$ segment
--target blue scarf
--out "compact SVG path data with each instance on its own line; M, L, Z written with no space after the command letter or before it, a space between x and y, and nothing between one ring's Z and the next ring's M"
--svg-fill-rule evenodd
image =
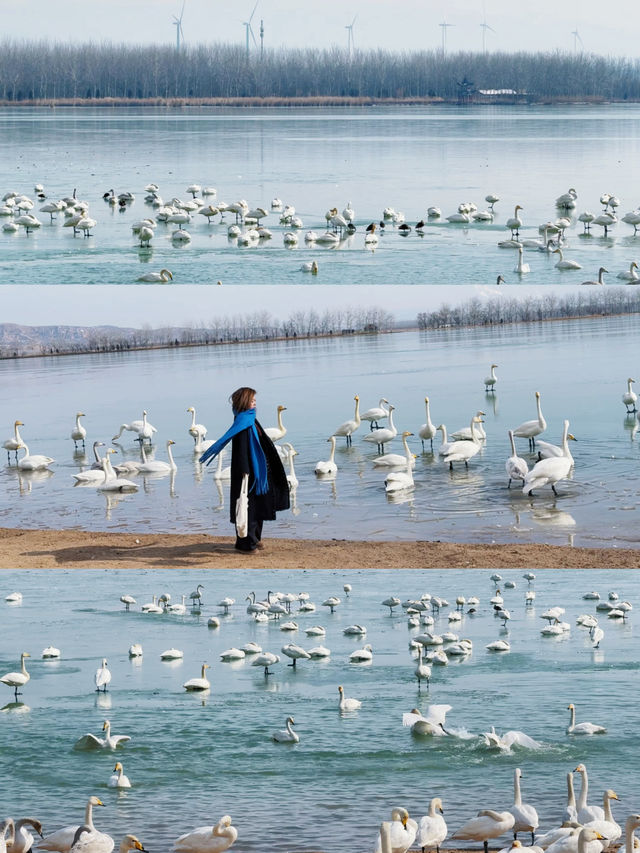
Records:
M265 494L268 490L267 467L265 454L260 443L257 429L255 424L256 416L255 408L239 412L234 412L234 422L230 428L200 456L200 462L204 462L208 465L237 434L245 429L249 429L249 445L251 461L255 483L255 490L257 494Z

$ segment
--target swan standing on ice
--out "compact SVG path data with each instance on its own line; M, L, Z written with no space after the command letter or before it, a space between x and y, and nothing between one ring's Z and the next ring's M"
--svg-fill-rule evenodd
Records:
M434 797L430 802L429 809L427 815L423 816L418 823L418 831L416 841L423 851L427 848L436 848L436 853L440 853L440 846L447 836L448 829L443 816L443 809L442 800L438 797Z
M485 392L494 391L497 380L495 369L499 366L496 364L491 364L490 369L490 375L484 378Z
M10 672L0 677L0 681L10 687L14 687L14 695L17 702L17 696L22 694L19 688L24 686L30 679L30 674L27 672L25 664L25 659L31 656L28 652L23 652L21 655L21 669L17 672Z
M523 223L522 219L518 215L518 211L524 209L519 205L515 205L514 216L508 219L507 218L506 227L511 230L511 239L517 239L519 235L519 228L522 227Z
M272 733L272 740L279 743L298 743L300 739L299 736L292 728L294 721L293 717L289 716L286 720L286 728L283 730L277 730Z
M393 412L395 408L391 403L389 406L389 426L372 430L368 435L364 436L363 440L377 445L378 452L382 453L384 444L390 441L397 436L398 431L393 422Z
M536 399L537 415L536 419L524 422L513 430L514 436L526 438L529 440L529 446L531 450L535 447L535 437L543 432L546 428L547 424L542 414L541 409L540 394L537 390L535 393Z
M232 826L232 818L228 815L224 815L216 825L199 827L181 836L174 842L173 849L179 853L222 853L233 845L237 839L238 835L236 828Z
M355 394L355 409L354 418L343 423L334 431L333 436L345 436L347 446L352 445L352 435L359 427L361 423L361 420L359 412L359 396Z
M389 413L388 409L384 407L385 402L388 406L389 402L386 398L380 398L378 407L373 407L367 410L360 416L362 421L363 420L370 422L371 431L379 426L378 420L387 418Z
M426 681L428 687L430 682L431 672L431 666L423 662L424 647L421 642L418 646L418 662L414 671L417 678L420 690L422 680Z
M426 421L418 430L418 434L421 439L423 453L424 451L424 442L429 439L432 452L433 450L433 439L437 431L437 429L431 421L430 414L430 402L428 397L425 397Z
M602 726L588 722L576 724L575 720L576 716L574 703L570 703L567 708L570 712L570 723L566 730L567 734L585 735L602 734L606 733L606 728ZM583 772L583 788L586 777L586 771ZM575 772L582 772L577 767ZM578 767L585 767L582 764Z
M627 383L627 391L622 396L622 401L626 408L628 414L637 412L636 411L637 394L632 390L631 385L635 383L635 379L631 378L628 378Z
M515 821L513 826L514 840L519 832L530 832L532 846L534 843L535 831L539 825L539 821L537 811L532 805L522 802L520 780L522 776L522 772L520 768L515 768L514 775L514 804L510 809Z
M71 432L70 436L74 443L74 448L77 448L77 443L81 440L83 448L85 447L86 429L80 422L80 418L86 415L82 412L78 412L76 415L75 425Z
M508 430L508 434L511 448L511 454L507 459L505 465L506 471L509 479L508 484L509 489L513 479L524 481L529 469L527 462L516 454L513 430Z
M111 673L107 666L107 659L102 659L101 666L97 669L94 677L94 681L96 686L96 691L106 692L107 688L111 681L112 677Z
M144 409L142 420L135 420L128 424L125 423L121 424L119 431L111 440L116 441L122 435L123 431L128 431L137 432L138 438L134 440L142 442L146 440L151 443L154 433L158 431L154 426L149 423L147 419L147 411Z
M329 459L325 461L318 461L315 466L314 473L319 476L334 475L337 473L337 466L334 460L336 445L336 440L335 436L332 436L326 440L331 442L331 450Z

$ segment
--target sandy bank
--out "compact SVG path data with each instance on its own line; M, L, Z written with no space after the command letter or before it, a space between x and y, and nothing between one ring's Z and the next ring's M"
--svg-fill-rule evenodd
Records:
M0 528L0 568L152 568L247 568L276 569L439 568L640 568L640 550L607 548L602 549L523 544L485 545L418 541L414 542L368 542L364 541L267 539L263 550L248 554L236 553L229 538L216 538L206 535L99 533L74 530L27 530Z

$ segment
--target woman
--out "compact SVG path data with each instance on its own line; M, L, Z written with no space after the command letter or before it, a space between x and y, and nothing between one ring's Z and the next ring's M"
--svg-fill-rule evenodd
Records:
M235 546L238 551L252 552L263 547L261 540L263 521L276 519L276 512L290 507L288 484L285 471L275 446L256 419L256 390L246 387L241 387L232 393L230 400L235 420L228 431L202 454L200 461L209 464L231 440L232 444L230 501L230 521L236 523L236 503L240 493L243 477L248 474L248 528L246 537L237 536Z

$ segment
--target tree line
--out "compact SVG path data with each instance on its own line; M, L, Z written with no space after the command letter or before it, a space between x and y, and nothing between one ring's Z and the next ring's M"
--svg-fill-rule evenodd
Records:
M174 47L157 45L79 44L1 40L0 45L0 101L11 103L39 101L141 101L149 103L189 99L306 99L321 98L457 100L462 80L471 85L470 91L485 89L512 89L533 99L574 98L623 100L640 98L640 60L558 51L543 53L471 52L356 50L351 53L337 47L296 49L284 48L247 53L240 45L217 44Z
M459 306L452 306L444 303L435 311L418 313L417 318L418 329L425 330L538 321L596 316L607 316L640 312L640 290L630 287L616 287L612 288L591 289L559 296L556 292L540 297L503 297L497 296L482 300L476 297Z
M139 329L125 329L97 327L31 327L29 335L12 335L7 333L0 335L0 358L14 358L28 356L112 352L124 352L140 349L209 345L277 340L296 340L324 336L328 337L387 332L395 327L395 317L386 310L376 307L347 307L343 309L296 311L284 320L277 320L267 311L212 319L207 323L202 322L179 328L169 327L153 329L149 324Z

